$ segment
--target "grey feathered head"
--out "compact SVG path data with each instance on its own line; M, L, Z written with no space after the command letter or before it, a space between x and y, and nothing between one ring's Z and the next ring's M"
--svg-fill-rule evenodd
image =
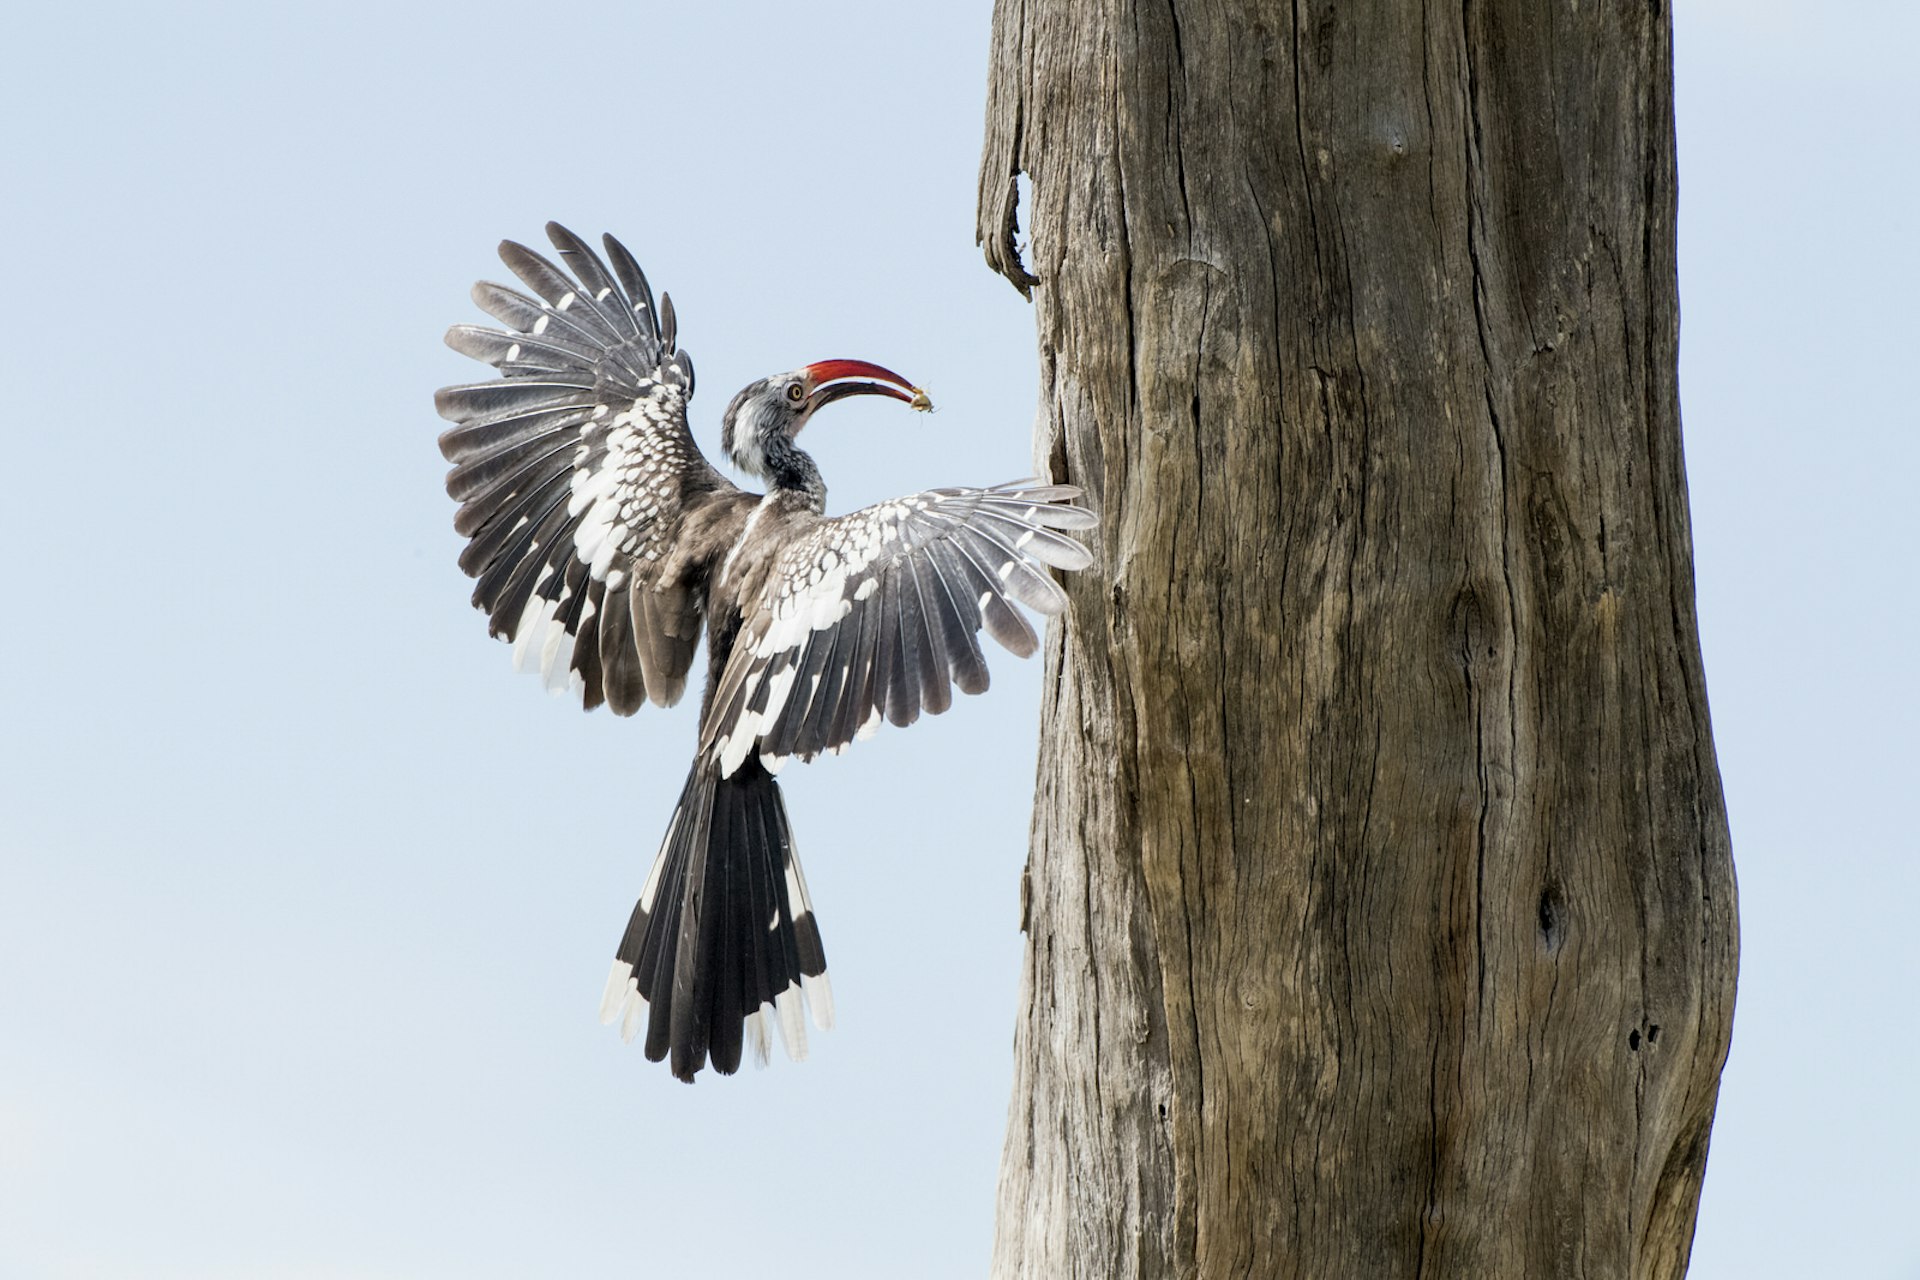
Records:
M735 465L758 478L769 479L771 461L790 451L788 446L819 408L836 400L859 395L886 395L923 410L932 408L925 392L886 368L865 361L840 359L822 361L751 383L734 397L723 417L723 445Z

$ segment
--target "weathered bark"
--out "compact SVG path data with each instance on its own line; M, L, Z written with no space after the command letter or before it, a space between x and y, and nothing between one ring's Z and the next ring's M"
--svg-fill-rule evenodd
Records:
M979 222L990 262L1036 296L1043 383L1039 449L1104 515L1102 566L1071 578L1072 621L1053 632L1026 924L1028 946L994 1263L999 1277L1673 1276L1684 1272L1732 1010L1736 956L1734 879L1698 649L1679 417L1669 14L1660 3L1495 0L1385 7L1219 0L999 0ZM1012 243L1016 172L1032 177L1031 260L1023 266Z

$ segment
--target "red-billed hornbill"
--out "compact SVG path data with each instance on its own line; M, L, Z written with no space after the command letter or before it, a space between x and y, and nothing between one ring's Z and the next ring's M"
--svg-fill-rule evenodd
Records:
M926 409L925 395L886 368L856 360L826 360L749 384L725 410L722 442L736 466L768 482L766 495L743 492L715 471L692 441L686 415L695 380L665 295L659 308L633 256L609 235L606 262L561 225L546 230L574 278L520 244L502 243L500 257L536 297L488 282L475 285L474 301L511 331L455 325L448 345L499 370L501 379L440 390L436 407L454 426L440 438L459 533L471 539L460 558L493 634L512 641L517 668L538 667L548 687L624 715L681 697L704 618L709 665L695 760L617 953L600 1011L630 1039L646 1024L645 1054L689 1082L709 1058L722 1074L737 1070L748 1039L764 1062L773 1020L791 1057L805 1056L803 1001L822 1030L833 1018L824 955L774 773L786 759L836 751L888 720L898 726L950 706L952 683L973 694L989 685L978 632L1027 657L1038 641L1015 601L1052 616L1067 600L1045 568L1082 569L1092 557L1060 531L1094 527L1071 486L1035 482L929 491L827 519L820 471L794 439L822 406L853 395L885 395Z

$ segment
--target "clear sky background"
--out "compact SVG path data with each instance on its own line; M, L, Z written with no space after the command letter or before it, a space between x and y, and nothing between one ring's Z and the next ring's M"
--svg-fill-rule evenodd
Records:
M0 91L0 479L9 589L0 621L0 1280L606 1276L977 1277L987 1264L1021 948L1016 929L1037 705L1035 666L1000 655L992 695L784 778L833 968L842 1022L807 1062L682 1087L593 1020L605 968L685 772L693 705L623 721L544 697L467 607L429 395L479 369L439 345L502 236L534 239L547 217L622 235L675 298L701 377L695 431L711 451L725 399L750 378L824 356L872 357L927 383L943 408L931 420L856 401L811 439L839 509L935 484L1001 481L1027 472L1036 384L1031 311L982 265L972 241L988 4L367 4L20 7L10 14ZM1683 396L1707 675L1742 887L1742 989L1695 1252L1695 1277L1920 1277L1920 943L1914 936L1916 416L1916 10L1906 3L1678 0Z

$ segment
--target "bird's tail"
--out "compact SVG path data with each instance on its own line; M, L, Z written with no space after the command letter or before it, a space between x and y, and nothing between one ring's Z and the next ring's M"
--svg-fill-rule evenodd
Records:
M747 1042L764 1063L770 1051L770 1022L776 1023L790 1058L802 1059L806 1052L805 1006L820 1029L831 1029L833 1013L824 955L776 779L754 758L723 779L705 755L695 763L616 955L600 1009L603 1023L620 1022L624 1039L631 1040L645 1024L645 1055L655 1062L670 1055L673 1075L688 1082L709 1059L722 1075L737 1071Z

